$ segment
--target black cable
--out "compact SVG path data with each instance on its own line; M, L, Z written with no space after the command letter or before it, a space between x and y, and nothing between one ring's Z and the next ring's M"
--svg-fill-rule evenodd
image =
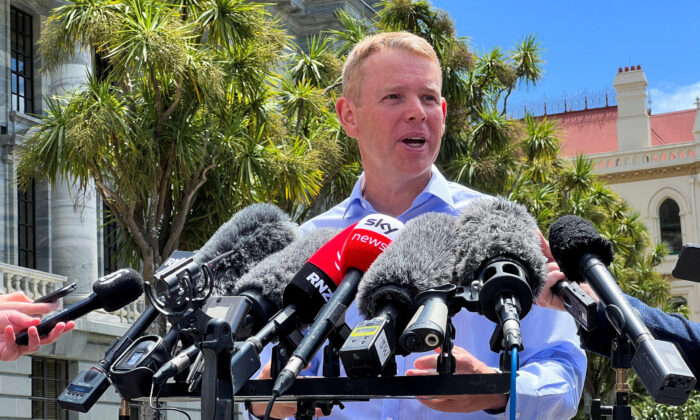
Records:
M278 391L273 391L271 395L271 398L268 404L263 420L268 420L275 402L276 398L280 395Z
M156 398L156 405L153 404L153 399L154 383L152 383L151 389L149 397L149 404L150 408L156 411L173 411L178 412L182 414L189 420L192 418L183 410L176 408L162 408L157 406L160 392L160 389Z

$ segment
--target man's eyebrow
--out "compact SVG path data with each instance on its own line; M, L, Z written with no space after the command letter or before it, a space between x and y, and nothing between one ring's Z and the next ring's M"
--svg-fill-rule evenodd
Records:
M407 89L407 86L402 84L398 84L396 85L388 85L381 88L378 92L380 94L384 94L389 92L402 91ZM421 88L421 90L425 89L431 91L435 93L440 94L441 90L437 83L431 83Z

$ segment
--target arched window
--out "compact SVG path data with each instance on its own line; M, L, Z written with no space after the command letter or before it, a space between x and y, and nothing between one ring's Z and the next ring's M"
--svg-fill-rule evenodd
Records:
M663 201L659 209L659 215L661 239L667 246L672 254L678 254L682 247L681 223L680 221L679 206L674 200L669 198Z

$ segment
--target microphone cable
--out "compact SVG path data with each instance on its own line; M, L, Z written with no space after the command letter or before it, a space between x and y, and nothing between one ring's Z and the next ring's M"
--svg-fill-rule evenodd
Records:
M161 404L158 401L160 393L160 388L156 397L155 406L153 400L153 395L155 383L153 381L151 387L149 398L149 407L155 411L174 411L183 414L188 420L192 420L188 413L183 410L174 407L164 408L157 405Z
M510 393L510 416L511 420L515 420L516 418L517 411L516 407L517 401L516 382L518 365L518 350L517 346L513 346L511 350L511 370Z
M280 394L280 392L276 390L273 390L269 401L268 404L263 420L269 420L270 415L275 401Z

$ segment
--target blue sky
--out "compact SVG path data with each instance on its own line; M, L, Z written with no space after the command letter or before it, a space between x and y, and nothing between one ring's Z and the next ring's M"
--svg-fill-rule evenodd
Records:
M669 1L637 0L578 1L562 0L500 1L496 2L457 0L432 0L433 5L448 12L455 21L458 35L467 37L474 53L484 53L499 45L507 52L528 34L535 34L544 51L544 76L537 86L519 89L509 100L510 104L539 104L543 102L561 102L564 97L579 98L585 93L592 96L600 92L614 92L612 84L617 68L634 65L641 65L647 79L653 114L693 108L696 97L700 96L700 0L673 0Z

